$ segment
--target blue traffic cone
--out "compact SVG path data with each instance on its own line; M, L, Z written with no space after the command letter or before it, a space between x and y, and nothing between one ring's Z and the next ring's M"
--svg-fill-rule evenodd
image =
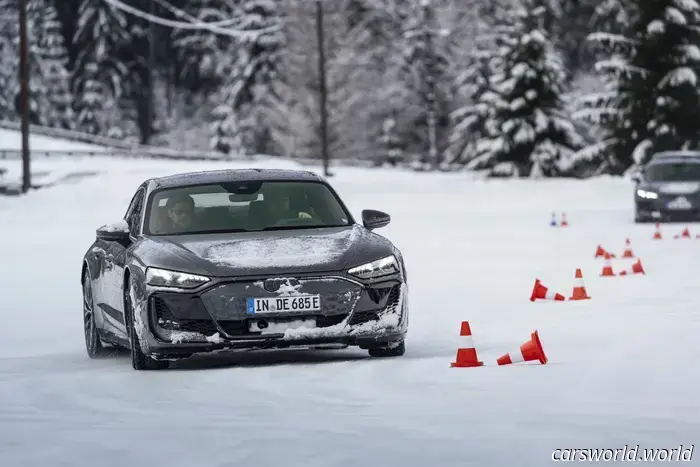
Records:
M556 227L557 226L556 217L556 213L553 212L552 214L552 218L550 224L550 226Z

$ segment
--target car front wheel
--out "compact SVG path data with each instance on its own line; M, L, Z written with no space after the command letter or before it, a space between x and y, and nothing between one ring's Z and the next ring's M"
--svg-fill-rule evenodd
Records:
M150 370L165 369L169 367L169 362L155 360L143 352L135 326L135 310L130 297L129 290L131 290L131 283L124 292L124 307L127 318L127 327L129 340L132 365L134 370Z
M83 278L83 283L82 287L83 297L84 336L87 354L91 358L96 358L108 353L108 351L102 343L98 332L96 323L91 281L88 273L86 269Z
M384 346L371 348L367 351L371 357L383 358L390 357L397 357L405 355L405 340L400 341L391 343Z

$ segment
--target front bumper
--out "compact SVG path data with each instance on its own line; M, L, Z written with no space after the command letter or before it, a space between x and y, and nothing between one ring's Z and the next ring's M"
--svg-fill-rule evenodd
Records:
M690 222L700 220L700 198L696 195L689 196L687 195L683 196L691 203L689 207L682 209L675 209L669 208L669 204L682 195L677 195L659 194L658 199L646 199L635 196L635 216L636 220L641 221L675 222Z
M293 285L291 294L318 294L321 298L321 310L316 312L289 312L248 315L246 302L249 297L284 297L290 295L290 287L283 287L277 292L270 292L264 289L264 279L221 281L194 293L174 292L161 289L151 289L142 309L144 323L148 323L143 336L146 352L157 357L175 358L203 352L232 349L261 349L332 346L357 346L368 349L399 341L405 337L408 323L407 286L398 276L369 285L344 276L325 276L319 277L272 278L279 282ZM261 330L256 324L263 320L267 329Z

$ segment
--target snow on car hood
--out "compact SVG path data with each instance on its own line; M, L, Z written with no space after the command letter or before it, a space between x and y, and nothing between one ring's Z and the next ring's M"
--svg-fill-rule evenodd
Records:
M659 183L653 184L653 189L663 194L680 195L688 194L692 194L700 191L700 182L667 182L663 183Z
M323 229L275 231L228 234L216 234L185 236L173 236L166 239L168 243L200 266L216 276L271 274L281 272L305 272L342 270L392 254L393 246L387 239L365 230L360 224L346 227Z
M320 265L335 262L345 253L357 234L357 230L353 229L325 235L319 234L284 236L284 235L265 238L256 238L235 240L207 247L200 253L204 259L220 265L242 268L253 268L263 266L270 266L283 267Z

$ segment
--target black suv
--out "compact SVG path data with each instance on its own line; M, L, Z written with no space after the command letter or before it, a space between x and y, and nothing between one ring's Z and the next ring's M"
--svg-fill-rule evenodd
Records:
M634 196L635 202L635 222L694 221L700 221L700 151L668 151L654 154L646 165L637 173L633 177L636 183Z

